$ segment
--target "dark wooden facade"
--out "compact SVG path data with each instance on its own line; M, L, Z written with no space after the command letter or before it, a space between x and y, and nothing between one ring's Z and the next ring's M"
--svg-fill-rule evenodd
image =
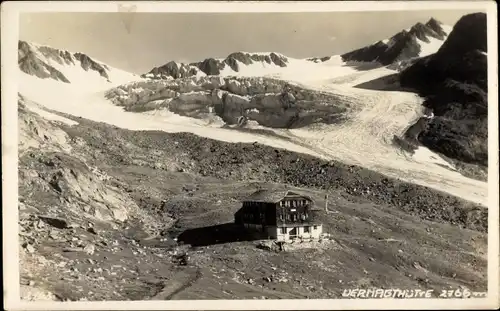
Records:
M253 195L243 201L242 208L235 213L235 222L239 224L249 224L266 226L289 227L307 225L314 225L314 205L312 199L306 196L289 191L280 194L266 195L262 193L259 195Z

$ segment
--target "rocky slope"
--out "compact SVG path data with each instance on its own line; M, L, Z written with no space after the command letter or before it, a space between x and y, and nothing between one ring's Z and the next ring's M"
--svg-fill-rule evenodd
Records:
M191 134L125 130L79 118L63 115L75 123L51 121L32 111L33 104L21 97L19 101L19 116L21 140L19 166L19 198L21 253L21 282L24 298L41 297L58 300L81 300L285 298L339 298L345 287L389 287L435 289L463 286L480 292L486 289L486 246L487 210L434 190L402 182L359 167L324 161L304 155L255 144L232 144L201 138ZM285 252L276 252L271 244L259 241L216 240L221 231L233 230L230 224L242 198L261 187L286 187L299 187L314 198L319 207L324 206L324 193L329 192L329 212L319 213L329 235L320 243L290 245ZM193 234L205 237L203 246L190 238Z
M193 76L216 75L220 75L222 71L226 71L239 72L241 65L247 66L255 64L267 65L281 67L286 67L288 60L286 56L274 52L268 53L258 53L236 52L229 55L224 59L208 58L200 62L190 63L188 64L171 61L162 66L153 68L152 70L141 76L145 78L159 78L164 79L170 77L175 79L180 78L184 78Z
M417 136L419 142L428 147L449 157L466 163L475 164L486 167L488 159L488 136L487 117L488 113L487 84L487 37L486 14L482 13L465 15L457 22L449 36L437 53L421 59L400 73L400 86L414 89L422 96L426 98L424 105L433 111L434 118L423 120L420 132Z
M152 80L136 82L120 86L107 92L105 96L118 106L124 106L127 111L139 112L164 110L184 116L200 119L212 119L222 125L237 125L242 126L250 122L270 128L294 128L301 127L316 123L323 123L328 124L342 122L344 113L348 110L349 102L340 96L309 90L292 85L280 80L265 78L246 78L207 76L209 77L197 77L181 78L173 80Z

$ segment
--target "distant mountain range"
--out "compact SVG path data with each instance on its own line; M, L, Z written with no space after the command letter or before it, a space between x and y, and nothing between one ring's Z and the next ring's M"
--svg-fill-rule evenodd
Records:
M188 64L171 61L162 66L153 68L150 72L142 76L146 77L169 76L175 78L181 78L198 75L220 75L222 71L227 70L238 72L242 64L247 66L256 63L263 63L274 66L282 67L286 67L289 59L285 56L274 52L268 53L257 53L235 52L223 59L208 58L201 62L192 63Z
M384 66L396 62L429 55L437 51L446 39L452 27L443 24L432 17L426 24L418 23L407 30L403 30L389 39L381 40L374 44L340 55L343 62L353 61L362 62L377 62ZM141 76L147 78L160 78L171 77L175 79L200 75L219 75L223 73L237 73L245 66L249 66L254 64L271 67L287 67L292 59L276 52L262 53L235 52L222 59L208 58L200 62L188 63L182 63L171 61L159 67L154 68ZM320 58L312 57L304 60L319 63L331 60L337 56L326 56Z
M409 28L398 33L388 39L381 40L374 44L340 55L328 56L319 58L295 59L276 52L257 53L243 52L233 52L225 58L208 58L200 62L184 63L170 61L141 75L142 78L153 78L160 79L171 78L175 79L196 76L219 75L230 75L238 73L252 66L276 71L290 66L291 64L320 63L333 60L343 62L374 62L385 66L399 61L412 60L416 58L426 56L436 52L446 39L452 27L444 25L432 17L426 24L418 23ZM19 40L18 48L20 69L27 74L32 74L40 78L50 78L67 83L71 82L60 66L78 66L86 72L93 72L105 81L111 82L110 72L120 71L92 58L84 53L75 53L50 47L38 45ZM131 75L121 71L119 76L127 76ZM73 81L79 78L73 77Z

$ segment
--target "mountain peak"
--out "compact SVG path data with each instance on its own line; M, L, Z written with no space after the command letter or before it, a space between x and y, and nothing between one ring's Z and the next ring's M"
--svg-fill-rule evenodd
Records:
M74 82L86 81L87 84L93 81L99 84L106 85L113 82L129 81L138 78L134 75L109 66L101 62L94 59L86 54L79 52L72 52L30 42L18 40L18 65L21 71L29 75L44 79L50 79L70 84Z
M404 29L397 33L388 40L382 40L378 41L374 44L343 54L341 58L345 61L351 61L378 62L385 66L397 62L418 57L422 57L436 52L449 34L443 28L443 24L432 17L427 23L418 22L409 28Z
M431 17L427 23L425 25L434 31L435 33L444 38L445 37L450 34L443 29L444 24L434 18Z
M443 25L443 23L433 17L431 17L426 24L427 26L432 27L433 25L437 25L439 26Z

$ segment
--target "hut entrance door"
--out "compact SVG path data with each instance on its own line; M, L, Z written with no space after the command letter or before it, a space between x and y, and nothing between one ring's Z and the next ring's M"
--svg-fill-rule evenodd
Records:
M296 238L297 236L297 228L295 227L291 229L289 233L290 238Z

